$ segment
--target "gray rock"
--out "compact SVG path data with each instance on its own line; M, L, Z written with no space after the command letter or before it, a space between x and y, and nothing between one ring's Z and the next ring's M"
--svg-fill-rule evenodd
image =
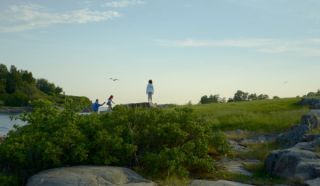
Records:
M52 169L41 172L31 177L28 181L27 186L75 186L73 185L82 186L107 186L112 185L135 186L152 186L157 185L152 182L145 179L130 169L118 167L98 166L76 166L74 167L69 167Z
M307 114L306 114L301 117L301 122L299 122L303 125L307 125L310 131L311 130L317 128L320 126L320 118L318 112L314 110L311 111Z
M201 180L193 180L190 184L190 186L251 186L253 185L245 184L237 182L222 180L215 181Z
M238 152L244 152L248 151L248 148L244 145L241 144L234 140L228 140L228 142L230 145L233 151Z
M311 142L299 143L293 147L288 149L272 151L268 156L265 162L265 166L268 173L274 176L279 176L285 178L304 180L313 179L320 176L320 158L312 151L320 144L320 140L319 138Z
M261 162L258 160L234 160L224 159L218 163L227 170L226 171L230 172L231 173L240 174L248 176L250 176L254 175L243 167L243 164L258 164Z
M303 106L308 105L310 108L315 109L317 108L320 109L320 98L310 98L304 97L306 98L302 98L302 99L298 104L302 105Z
M288 148L293 146L302 140L307 132L309 131L309 129L308 125L302 124L304 125L298 125L293 127L287 132L279 135L277 139L276 140L278 144L284 148Z
M320 110L311 110L306 114L301 117L300 124L293 127L288 131L279 135L276 140L278 144L285 148L288 148L293 146L299 142L300 142L306 139L306 134L314 129L316 129L320 127Z
M307 134L309 135L305 135L302 140L302 142L309 142L314 140L320 137L320 134Z
M305 184L308 186L319 186L320 184L320 178L315 178L317 179L309 180L305 181Z
M263 135L259 135L246 139L244 139L239 142L240 144L245 146L251 144L264 143L277 141L276 140L278 136L278 134L265 134Z
M318 137L312 140L313 141L305 142L301 142L295 145L294 147L299 149L313 151L313 152L317 150L318 147L319 149L320 145L320 137Z

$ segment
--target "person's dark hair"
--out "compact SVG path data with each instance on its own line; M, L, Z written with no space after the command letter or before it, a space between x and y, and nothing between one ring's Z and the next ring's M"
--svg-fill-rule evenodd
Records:
M113 95L110 95L109 99L113 98Z
M149 80L149 83L152 84L152 80Z
M96 102L98 102L98 99L96 99Z

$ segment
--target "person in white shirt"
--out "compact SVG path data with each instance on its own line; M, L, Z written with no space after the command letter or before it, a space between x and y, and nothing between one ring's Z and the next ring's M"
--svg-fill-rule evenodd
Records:
M152 96L154 93L154 88L152 82L152 80L149 80L148 83L146 90L146 94L148 95L148 103L152 103Z

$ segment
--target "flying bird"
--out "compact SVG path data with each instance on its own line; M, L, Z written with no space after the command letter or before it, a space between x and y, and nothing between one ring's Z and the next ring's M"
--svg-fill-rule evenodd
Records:
M109 78L110 80L115 81L119 81L119 79L115 78Z

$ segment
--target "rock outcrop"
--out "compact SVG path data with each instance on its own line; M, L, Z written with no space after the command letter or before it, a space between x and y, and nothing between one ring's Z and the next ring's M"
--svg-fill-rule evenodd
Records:
M320 127L320 110L315 109L304 115L301 118L300 124L290 129L289 131L278 136L277 140L278 144L286 149L272 151L268 156L265 161L266 170L270 175L282 177L288 179L298 180L302 181L306 185L320 185L320 135L318 134L308 135L309 132ZM314 100L303 100L307 103L314 104Z
M300 142L304 139L306 134L314 129L316 129L320 127L320 110L311 110L310 112L306 114L301 117L301 120L299 125L293 127L288 131L279 135L276 140L281 147L286 148L292 147L299 142Z
M52 169L41 172L31 177L28 181L27 186L75 186L73 185L86 186L88 185L93 186L107 186L112 185L135 186L155 186L156 184L152 182L145 179L130 169L118 167L98 166L77 166L73 167L69 167Z
M304 97L298 104L305 106L306 105L310 107L310 109L320 109L320 98L310 97Z
M310 142L302 142L295 145L294 147L286 149L273 151L268 156L265 162L266 169L268 173L274 176L278 176L289 179L295 179L304 181L307 180L312 180L320 177L320 158L318 153L320 145L320 137Z

